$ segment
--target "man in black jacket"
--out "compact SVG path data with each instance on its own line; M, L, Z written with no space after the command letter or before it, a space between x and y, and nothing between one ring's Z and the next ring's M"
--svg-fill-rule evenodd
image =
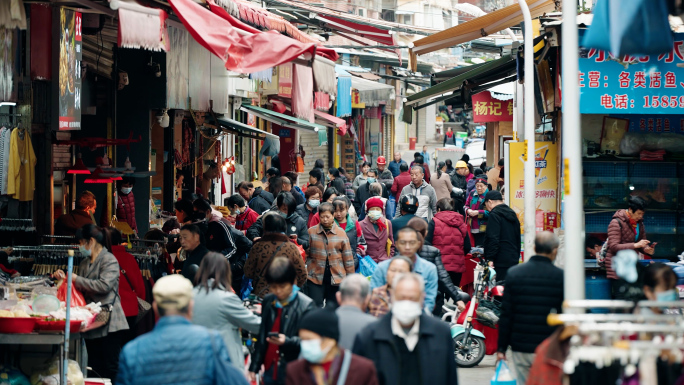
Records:
M95 212L97 206L95 196L91 191L83 191L80 195L76 203L76 209L67 214L62 214L55 222L55 235L74 236L77 230L87 224L96 224L96 223L92 216Z
M416 196L412 195L404 195L398 203L400 206L400 210L401 216L391 221L393 230L393 234L395 241L397 238L399 230L407 226L408 222L414 217L419 205L419 202Z
M300 217L296 212L297 207L295 199L290 192L282 192L276 199L274 206L271 210L278 213L286 219L287 223L287 235L294 240L306 250L309 245L309 235L306 220ZM264 234L262 218L259 218L246 232L246 236L250 241L255 242Z
M503 202L503 198L500 192L496 191L489 191L485 198L485 206L489 213L487 225L487 229L484 242L484 248L485 258L494 263L497 281L504 281L509 268L518 264L520 256L521 240L520 223L516 214L512 209Z
M264 384L285 384L287 364L297 359L300 353L299 325L304 315L315 308L313 300L299 291L299 288L295 286L297 275L296 269L290 260L284 257L275 257L266 271L265 277L272 293L263 298L261 316L262 320L249 371L250 382L254 382L256 373L258 373L263 365L265 369L264 378ZM277 334L274 336L268 336L273 333Z
M274 201L273 194L264 190L260 187L254 188L254 185L250 182L243 181L239 184L237 189L239 194L248 202L248 207L254 210L260 215L269 210Z
M506 281L499 324L499 334L497 359L506 359L506 351L510 345L512 352L511 359L518 384L525 384L531 366L534 361L536 347L553 333L555 328L547 324L547 315L553 311L560 312L564 296L564 278L563 271L553 265L559 246L559 239L552 232L543 232L536 235L535 242L535 249L536 255L531 257L526 263L511 268Z
M187 224L182 227L180 233L180 243L186 257L184 262L181 274L186 278L195 284L195 275L203 258L209 251L201 241L201 228L194 224Z
M445 384L458 385L457 370L454 355L454 344L448 324L422 312L425 297L423 277L415 273L406 273L394 278L391 311L376 322L369 325L358 334L353 345L353 353L367 358L373 361L376 367L380 385L411 384Z

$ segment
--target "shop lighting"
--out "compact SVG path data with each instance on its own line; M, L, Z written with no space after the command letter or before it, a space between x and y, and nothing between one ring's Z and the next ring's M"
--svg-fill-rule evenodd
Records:
M102 174L104 173L102 169L98 166L93 172L91 176L85 179L84 183L91 183L108 184L114 182L111 178L103 176Z
M90 170L86 167L81 158L81 154L79 153L73 166L68 169L67 174L82 174L87 175L91 174Z
M631 191L635 190L635 187L634 186L630 184L629 186L629 190Z
M14 102L0 102L0 107L5 106L12 106L12 107L16 106L16 103Z

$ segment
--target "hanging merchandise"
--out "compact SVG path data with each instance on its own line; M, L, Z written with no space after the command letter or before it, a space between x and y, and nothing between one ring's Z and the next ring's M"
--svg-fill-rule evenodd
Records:
M153 51L170 51L170 42L166 22L168 15L165 11L139 5L131 2L112 0L111 7L119 7L118 12L119 25L118 32L118 43L119 47L136 49L140 48Z
M268 136L266 136L263 142L263 144L259 152L259 156L262 162L264 162L266 157L272 157L280 153L280 142L279 138L275 138Z
M626 55L652 55L670 52L674 45L673 35L668 17L668 8L665 0L634 0L630 1L614 0L599 0L594 7L593 20L584 38L582 46L590 48L594 48L609 52L616 57L622 57Z
M0 195L6 195L7 193L8 180L9 154L10 145L11 129L3 126L0 130Z
M0 101L6 101L11 100L14 80L13 79L13 58L15 53L13 44L13 30L11 29L0 28ZM21 5L22 11L23 9L23 5Z
M12 131L10 142L7 194L20 201L32 201L35 187L35 167L37 160L33 148L30 134L25 128L17 128Z

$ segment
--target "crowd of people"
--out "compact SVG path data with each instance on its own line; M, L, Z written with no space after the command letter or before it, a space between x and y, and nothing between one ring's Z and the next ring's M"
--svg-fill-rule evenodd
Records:
M83 191L76 203L76 210L59 218L56 225L62 233L76 235L84 260L74 278L74 287L83 293L87 301L108 304L112 316L105 327L86 333L89 364L93 372L121 384L241 384L260 375L264 384L309 384L346 383L370 384L457 383L454 348L448 325L440 320L443 302L451 300L460 311L471 298L459 288L471 248L484 246L484 257L494 265L497 279L506 283L499 328L499 359L509 358L520 382L533 363L535 348L554 331L546 323L546 314L559 309L563 299L563 273L552 264L560 243L552 233L537 234L535 256L519 267L521 233L516 213L504 203L502 193L503 159L493 168L471 166L467 156L455 162L439 162L431 176L428 165L430 154L425 147L409 165L397 151L389 164L383 156L361 165L359 174L351 181L344 169L325 168L321 160L309 173L307 183L299 187L300 175L268 168L265 182L240 182L226 203L231 215L226 218L201 197L176 201L176 216L160 230L151 230L144 238L165 241L166 273L147 294L137 264L122 244L125 238L115 228L98 228L92 216L97 204L94 194ZM598 257L603 251L609 272L616 252L629 248L652 255L655 245L647 241L642 220L645 208L641 198L631 198L628 209L616 212L605 247L596 239L588 239L587 252ZM659 266L658 271L643 275L649 298L664 298L674 280ZM152 301L157 325L143 334L137 326L139 300ZM120 190L119 220L131 219L132 182L127 181ZM242 333L250 333L255 339L246 364ZM242 304L249 294L261 301L258 315ZM370 258L375 266L369 277L358 274L360 264ZM60 270L55 277L64 279L65 273ZM616 293L625 285L614 285Z

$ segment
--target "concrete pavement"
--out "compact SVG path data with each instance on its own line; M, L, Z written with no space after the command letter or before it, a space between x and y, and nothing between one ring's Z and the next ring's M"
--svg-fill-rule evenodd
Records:
M487 355L478 366L471 368L458 368L458 374L459 384L474 385L488 385L494 375L496 359L496 355Z

